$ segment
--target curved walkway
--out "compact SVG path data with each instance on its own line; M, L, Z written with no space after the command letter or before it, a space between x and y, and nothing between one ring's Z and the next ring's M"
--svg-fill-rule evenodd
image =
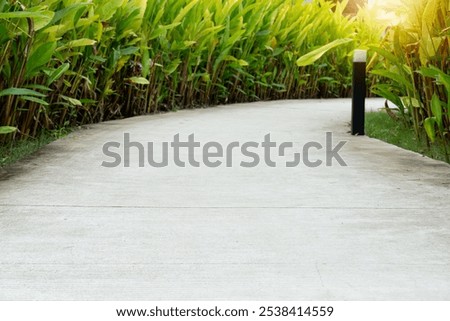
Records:
M0 171L0 300L8 300L211 300L450 300L450 224L448 206L450 194L450 166L367 137L349 136L350 100L308 100L243 104L141 117L93 125L51 144L26 161ZM264 150L255 148L262 162L256 167L241 167L238 162L251 160L237 148L232 150L232 168L223 163L220 167L176 167L171 156L168 168L138 167L138 147L132 147L130 167L119 166L111 168L101 166L104 161L111 163L115 158L102 154L103 145L108 142L124 143L124 132L136 143L155 142L155 155L161 155L161 142L171 142L178 132L182 141L192 134L203 145L212 140L226 147L231 143L262 142L267 133L276 144L292 141L294 149L286 149L283 155L269 155L278 165L272 168L263 162ZM309 141L308 161L324 160L320 167L308 167L304 161L294 168L285 166ZM326 147L326 132L332 132L332 148L342 141L348 141L330 160L333 166L326 166L326 156L317 144ZM188 160L187 149L182 148L179 159ZM368 102L374 107L383 106L379 100ZM201 159L202 153L198 148L192 158ZM338 154L348 166L342 166L337 162Z

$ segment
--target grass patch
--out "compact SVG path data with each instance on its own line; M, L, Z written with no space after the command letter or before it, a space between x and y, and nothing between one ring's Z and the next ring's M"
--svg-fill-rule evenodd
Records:
M400 121L393 120L386 112L370 112L366 114L366 126L365 130L367 136L378 139L405 149L413 151L437 160L445 161L445 162L450 163L448 159L444 145L442 142L437 142L428 146L424 137L417 138L413 128L408 127Z
M47 131L42 132L38 137L34 138L30 138L12 142L10 142L5 145L0 145L0 168L14 163L32 154L46 145L54 141L67 135L71 130L67 128L57 130Z

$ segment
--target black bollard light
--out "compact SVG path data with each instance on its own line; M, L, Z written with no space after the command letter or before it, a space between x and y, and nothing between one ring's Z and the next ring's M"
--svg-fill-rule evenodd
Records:
M355 50L354 54L353 63L352 97L352 108L351 131L352 135L365 135L365 109L366 87L366 70L367 50Z

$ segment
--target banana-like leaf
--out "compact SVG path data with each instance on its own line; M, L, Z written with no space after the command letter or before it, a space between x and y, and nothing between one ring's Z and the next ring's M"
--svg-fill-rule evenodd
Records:
M26 11L4 12L0 12L0 19L33 19L33 28L35 31L39 30L43 28L49 24L53 18L55 14L53 11L43 10L38 10L43 8L36 7L34 11L30 10Z
M337 39L304 55L297 59L296 63L298 67L312 65L326 53L330 50L336 47L353 41L353 39Z
M37 71L38 71L40 67L47 64L51 59L55 51L57 45L56 42L48 42L40 46L32 53L27 62L26 67L26 79L33 75Z
M38 98L34 96L23 96L23 95L19 98L28 101L37 103L42 105L46 106L50 105L47 102L42 99Z
M429 66L431 67L422 67L419 71L419 73L426 77L434 78L435 79L437 84L442 85L444 86L446 91L448 100L447 103L447 110L449 118L450 116L450 75L449 75L445 73L441 70L433 66Z
M178 67L181 63L181 60L179 59L175 59L166 67L168 68L164 68L164 72L168 75L169 75L176 71Z
M181 22L183 19L188 13L199 1L200 0L191 0L180 12L175 18L172 23L181 23Z
M436 132L435 125L436 121L434 117L429 117L424 120L424 127L427 134L431 141L431 142L435 142L436 138Z
M437 125L441 132L442 132L444 128L443 123L443 111L442 104L437 94L433 94L431 104L431 109L432 113L436 120Z
M405 108L403 103L400 97L392 92L392 87L388 85L384 84L378 84L372 88L372 92L377 95L382 97L388 100L398 107L398 108L403 114Z
M72 48L90 46L95 45L97 41L95 40L84 38L80 38L82 39L78 39L67 42L66 44L58 48L57 51L61 51L68 48Z
M93 4L89 2L79 2L81 3L76 3L69 5L66 6L56 12L55 13L51 23L53 25L60 22L63 19L67 17L70 18L70 17L75 15L76 11L77 11L84 7L90 6Z
M13 133L17 131L17 128L16 127L8 126L0 126L0 135L3 135Z
M68 97L64 95L60 95L61 97L62 98L67 101L67 102L73 106L82 106L82 104L80 100L74 98Z
M146 78L140 77L131 77L126 79L131 82L131 83L143 85L149 85L150 83Z
M49 25L54 17L55 13L52 11L40 11L38 12L42 15L39 17L37 17L33 19L34 23L34 30L36 31L40 30Z
M414 91L414 87L411 81L407 79L402 75L400 73L386 70L374 70L373 69L372 74L381 75L379 76L385 77L392 80L405 87L409 92L413 92Z
M398 64L400 63L400 59L392 53L385 49L374 46L369 46L370 49L380 55L387 59L390 63L394 64Z
M59 79L61 77L69 70L70 66L70 64L68 63L64 63L59 67L51 72L47 81L47 86L51 85L53 83Z
M26 85L24 88L36 90L36 89L39 90L46 92L48 92L52 91L52 89L46 86L38 84L29 84L31 85Z
M98 3L98 7L96 11L99 14L102 21L107 21L111 19L117 11L126 1L127 0L110 0L106 1L94 1Z
M3 96L12 96L10 95L20 96L24 95L26 96L45 97L46 97L46 95L30 89L22 88L10 88L0 91L0 97Z
M37 11L39 12L25 11L16 11L14 12L1 12L0 15L0 19L12 19L19 18L17 19L29 18L33 18L31 19L38 18L46 18L46 16L44 13Z

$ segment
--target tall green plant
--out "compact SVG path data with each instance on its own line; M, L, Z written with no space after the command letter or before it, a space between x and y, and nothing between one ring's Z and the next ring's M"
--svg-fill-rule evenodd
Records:
M395 105L400 112L404 121L413 126L419 139L424 133L430 143L440 142L446 147L450 140L450 77L449 73L450 59L449 49L450 35L450 5L448 1L438 0L405 1L399 9L399 14L402 19L402 23L390 29L381 47L371 47L376 53L384 59L383 69L376 69L371 72L388 80L388 82L376 84L373 88L373 92L384 97Z
M12 1L0 0L0 133L3 140L15 137L34 136L42 129L50 129L164 110L225 103L273 99L333 97L348 96L350 89L350 56L354 48L371 44L376 37L361 36L366 28L360 16L350 17L344 14L347 0L334 4L330 1L318 0L308 3L301 1L267 0L84 0L32 0Z

